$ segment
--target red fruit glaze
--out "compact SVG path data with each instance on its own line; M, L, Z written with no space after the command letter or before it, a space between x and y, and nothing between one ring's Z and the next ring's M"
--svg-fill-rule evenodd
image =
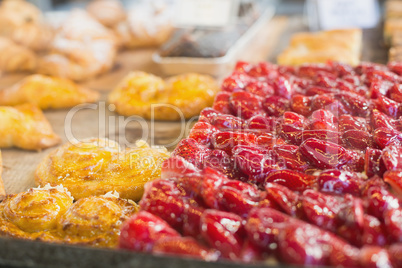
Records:
M248 119L254 116L254 115L261 114L262 112L261 101L262 103L262 98L251 93L243 91L239 91L241 92L236 92L232 93L230 100L230 105L231 109L235 115L239 117L244 119Z
M316 181L316 179L314 176L292 170L278 170L270 172L266 179L266 183L273 183L282 185L293 191L303 191L307 189L312 187Z

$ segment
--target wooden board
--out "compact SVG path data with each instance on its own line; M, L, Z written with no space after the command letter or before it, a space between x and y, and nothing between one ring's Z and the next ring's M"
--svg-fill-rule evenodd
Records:
M67 141L71 133L75 138L80 139L92 137L106 137L119 141L122 146L125 139L132 143L141 138L144 132L148 132L147 141L155 145L167 146L171 151L181 139L186 137L194 121L180 122L157 122L153 124L147 120L144 127L133 121L126 126L111 125L115 122L119 122L119 118L125 119L109 110L105 102L107 94L127 73L133 70L141 70L159 75L163 75L156 64L152 62L151 57L155 49L149 48L122 52L118 55L116 65L109 73L85 83L85 86L102 92L101 101L95 107L91 105L77 111L73 114L70 110L62 110L46 111L45 114L57 134L62 137L63 143ZM41 152L33 152L14 149L2 149L4 166L3 177L5 188L8 194L20 192L34 186L34 172L39 162L54 148L50 148ZM249 43L243 53L239 55L240 59L253 62L264 61L269 58L280 39L281 34L287 29L288 21L287 17L277 17L265 24L259 33ZM14 74L0 78L0 88L5 88L22 79L25 75ZM67 123L72 115L71 124Z

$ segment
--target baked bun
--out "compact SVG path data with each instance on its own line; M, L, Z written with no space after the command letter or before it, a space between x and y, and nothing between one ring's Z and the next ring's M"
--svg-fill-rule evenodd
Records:
M153 148L144 143L137 142L137 147L121 150L116 142L106 139L101 139L93 138L74 143L68 143L57 149L48 155L39 165L35 174L35 180L38 185L44 185L49 184L54 186L61 184L69 190L75 199L104 194L111 191L116 191L123 199L131 199L136 201L140 199L143 193L145 183L160 177L162 162L170 156L165 148Z
M126 14L122 5L120 1L116 0L92 0L87 7L88 13L92 15L96 19L106 27L112 27L125 20L126 18Z
M99 93L82 87L67 79L52 77L38 74L36 75L32 75L25 78L23 80L9 88L0 90L0 105L16 105L24 103L31 103L36 105L42 109L55 109L72 107L78 104L96 102L99 98Z
M59 136L55 134L50 124L40 109L34 105L30 104L24 104L13 107L7 106L0 106L0 148L16 147L28 150L39 150L54 146L60 143L61 141Z
M114 104L118 113L127 116L136 115L147 119L164 120L179 120L184 118L188 119L199 114L204 108L212 105L215 95L220 90L215 80L209 76L192 73L175 76L164 80L159 77L143 72L132 72L124 78L122 82L111 92L108 98L109 103Z
M38 62L37 57L34 52L27 48L17 44L9 38L0 37L0 72L29 72L35 70L37 66Z
M0 205L0 235L18 238L51 242L74 244L89 245L99 247L116 247L118 242L119 232L121 224L138 210L138 205L131 201L121 199L117 194L107 193L106 195L94 197L88 197L73 203L73 198L66 188L62 186L52 187L48 185L43 188L34 188L18 194L8 196Z

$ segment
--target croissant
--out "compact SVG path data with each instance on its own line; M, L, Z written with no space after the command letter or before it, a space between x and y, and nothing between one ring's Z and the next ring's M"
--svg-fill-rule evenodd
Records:
M42 109L55 109L72 107L79 104L94 102L99 99L99 93L82 87L67 79L47 76L37 74L39 75L32 75L25 78L23 80L11 87L0 91L0 105L16 105L24 103L31 103L36 105Z
M0 72L13 72L28 71L32 71L36 68L37 64L37 58L35 54L30 50L22 46L15 43L8 38L0 37Z
M40 10L33 5L25 1L19 0L4 0L0 6L0 35L8 37L18 44L37 51L46 49L53 37L53 33L50 27L44 23L42 14L41 14Z
M114 63L117 47L117 40L114 34L93 18L86 12L79 10L75 10L70 15L63 23L56 35L51 45L51 52L43 57L39 62L38 72L44 74L63 77L78 81L89 79L94 77L111 69Z
M119 0L92 0L87 7L87 11L102 24L107 27L112 27L122 21L126 20L126 14L122 5Z
M212 105L215 95L220 90L215 80L210 76L191 73L175 76L170 78L165 81L159 77L143 72L132 72L124 78L122 82L109 94L108 101L116 106L116 111L120 114L127 116L137 115L148 119L163 120L179 120L183 117L187 119L199 114L202 109Z
M121 223L138 210L138 205L133 202L119 198L118 195L111 193L101 196L83 198L73 204L73 198L66 188L62 186L50 187L49 185L42 188L33 188L21 193L14 195L9 195L0 205L0 235L18 238L50 242L89 245L100 247L116 247L119 236L119 230Z
M6 193L5 192L4 185L2 177L2 170L3 168L2 163L2 159L1 150L0 152L0 201L4 199Z
M40 109L31 104L24 104L14 107L4 106L0 106L0 148L16 147L28 150L40 150L57 145L62 139L54 133L50 124Z
M101 139L93 138L74 143L68 143L52 152L42 160L35 172L35 180L38 185L42 186L48 184L55 186L61 184L69 190L75 199L85 198L85 197L104 194L110 191L116 191L122 198L135 200L136 201L140 199L143 193L145 183L160 177L162 162L169 157L168 151L164 148L156 148L150 147L145 143L137 143L137 147L121 151L117 143L107 139Z

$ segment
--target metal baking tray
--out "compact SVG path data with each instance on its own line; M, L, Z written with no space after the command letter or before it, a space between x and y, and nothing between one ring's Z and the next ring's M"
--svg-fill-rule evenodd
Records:
M266 263L256 264L245 264L233 262L217 261L219 262L208 262L187 258L177 257L157 256L149 254L131 252L123 250L99 249L86 247L47 243L35 241L7 238L0 238L0 267L19 267L70 268L138 268L271 268L286 268L295 267L280 264L274 266Z
M218 77L226 73L231 70L241 51L246 45L256 34L266 22L272 18L275 13L275 9L274 5L268 5L260 16L242 36L236 41L234 45L230 47L226 54L222 57L208 58L180 57L165 57L161 56L159 51L156 51L152 56L152 60L159 65L164 74L169 75L175 75L190 72L209 74Z

